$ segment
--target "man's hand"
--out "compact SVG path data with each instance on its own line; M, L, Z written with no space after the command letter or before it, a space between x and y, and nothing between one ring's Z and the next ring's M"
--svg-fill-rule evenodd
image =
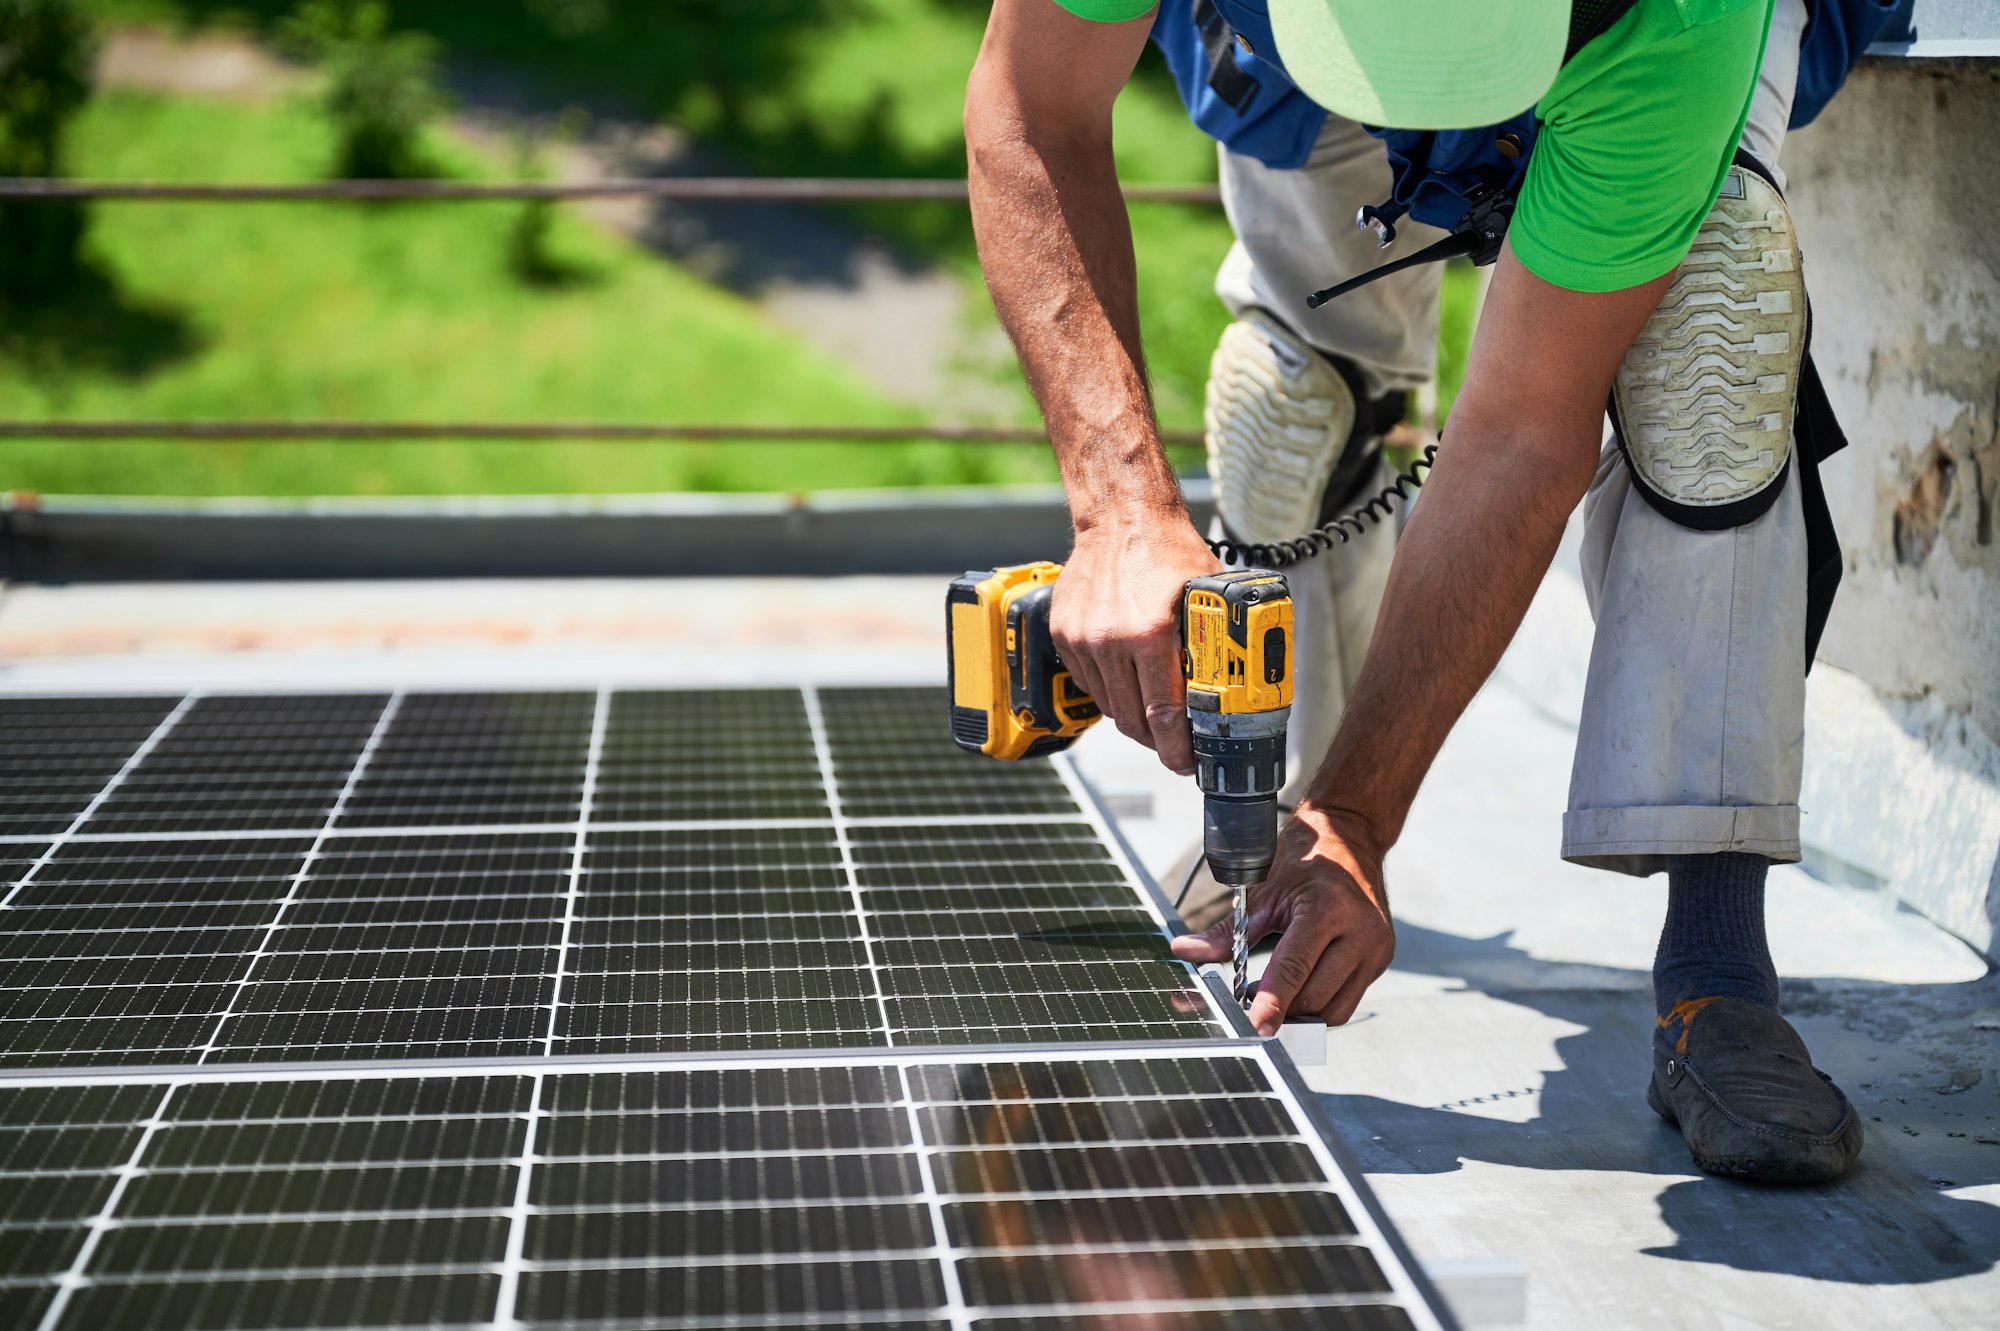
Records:
M1125 735L1156 750L1163 765L1184 776L1194 773L1195 765L1185 708L1178 607L1187 580L1218 571L1221 565L1181 512L1170 512L1149 521L1119 521L1082 528L1054 591L1050 629L1064 664Z
M1274 1035L1287 1015L1315 1016L1332 1025L1345 1024L1353 1015L1365 991L1391 964L1395 944L1382 870L1382 855L1367 824L1351 815L1306 804L1280 832L1270 877L1249 890L1247 934L1251 945L1273 932L1282 934L1248 1009L1251 1024L1262 1036ZM1173 939L1172 951L1189 963L1228 963L1232 957L1232 920L1226 917L1205 932Z

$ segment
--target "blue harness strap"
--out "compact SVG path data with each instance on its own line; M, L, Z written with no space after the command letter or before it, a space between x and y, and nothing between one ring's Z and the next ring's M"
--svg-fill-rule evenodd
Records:
M1240 0L1160 0L1150 37L1163 55L1193 123L1232 151L1279 170L1302 167L1328 114L1291 82L1275 59L1269 19L1263 4Z

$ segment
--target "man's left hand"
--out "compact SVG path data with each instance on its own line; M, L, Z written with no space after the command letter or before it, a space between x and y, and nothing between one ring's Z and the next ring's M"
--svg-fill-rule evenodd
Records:
M1247 908L1249 945L1274 932L1281 935L1249 1007L1249 1021L1262 1036L1273 1036L1287 1015L1313 1016L1335 1025L1349 1021L1368 987L1387 969L1394 955L1394 933L1383 879L1382 856L1366 823L1350 814L1306 805L1280 830L1271 875L1248 891ZM1232 959L1232 919L1227 916L1206 931L1173 939L1172 951L1190 964L1227 963Z

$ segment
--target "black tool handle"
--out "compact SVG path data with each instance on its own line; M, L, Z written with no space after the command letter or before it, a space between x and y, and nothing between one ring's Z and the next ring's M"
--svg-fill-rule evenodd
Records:
M1454 232L1415 253L1368 270L1333 286L1312 293L1305 299L1308 309L1315 309L1338 297L1384 277L1423 264L1476 253L1484 242L1478 232L1466 230Z

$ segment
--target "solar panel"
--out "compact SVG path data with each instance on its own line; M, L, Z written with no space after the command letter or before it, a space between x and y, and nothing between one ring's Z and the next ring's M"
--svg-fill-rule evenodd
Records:
M1381 1232L1265 1049L1255 1046L1038 1058L852 1054L837 1065L795 1057L726 1063L650 1062L592 1070L538 1061L472 1072L354 1069L253 1080L220 1069L109 1085L0 1085L0 1177L8 1182L3 1307L17 1325L92 1326L729 1325L785 1326L854 1321L931 1326L1146 1324L1270 1325L1264 1314L1312 1309L1314 1326L1416 1327L1425 1312L1399 1266L1384 1263Z
M237 696L148 701L157 730L125 745L126 764L45 856L24 838L10 843L23 880L0 908L0 1066L599 1054L1214 1036L1224 1029L1204 987L1166 951L1160 920L1054 767L997 765L937 743L935 692L862 689ZM100 724L75 706L41 732ZM872 815L850 816L851 791Z
M1433 1326L1440 1320L1272 1048L1235 1038L1214 989L1169 955L1160 911L1064 767L990 764L942 742L940 690L604 690L0 700L0 743L58 778L0 783L0 1324L33 1327L872 1325L975 1327Z

